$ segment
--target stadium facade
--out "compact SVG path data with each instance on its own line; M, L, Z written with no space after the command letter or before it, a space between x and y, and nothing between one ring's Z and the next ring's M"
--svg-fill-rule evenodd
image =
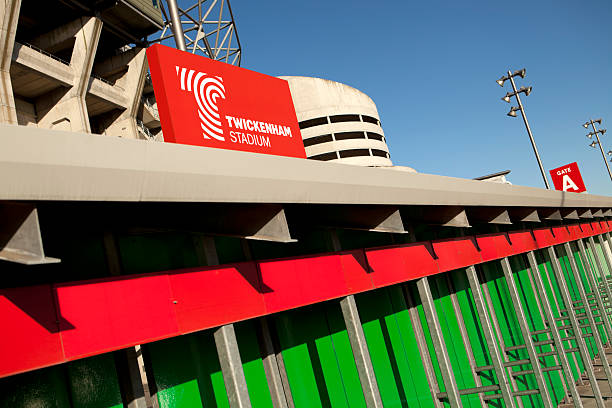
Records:
M604 356L610 351L612 282L612 198L604 196L578 194L393 170L376 106L367 96L348 86L318 79L287 77L309 157L333 153L330 159L309 160L156 142L162 140L142 39L163 27L162 13L148 2L135 0L114 2L6 0L0 34L3 43L0 142L0 319L4 330L0 340L0 407L383 407L503 406L507 407L604 406L612 397L612 368Z

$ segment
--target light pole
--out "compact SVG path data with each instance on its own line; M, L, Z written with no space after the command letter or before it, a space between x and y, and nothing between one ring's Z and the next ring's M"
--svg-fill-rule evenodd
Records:
M512 86L513 92L509 92L501 99L510 104L512 96L515 96L519 107L512 106L507 115L512 117L516 117L516 111L520 111L536 157L546 188L550 189L546 174L542 165L538 150L529 125L524 108L521 101L519 93L525 93L525 97L531 93L532 87L530 86L526 88L524 86L517 90L514 80L514 76L521 76L521 78L525 78L526 72L526 68L514 72L508 71L507 76L503 76L496 81L502 88L506 80L510 80Z
M593 120L592 119L587 122L583 124L583 127L588 129L589 125L592 127L593 131L587 134L588 138L596 137L596 141L594 141L589 145L594 148L598 144L605 164L611 180L612 180L612 173L604 152L603 148L600 141L599 134L603 136L606 132L606 129L597 130L595 123L597 123L601 125L602 119ZM612 153L609 150L608 154Z

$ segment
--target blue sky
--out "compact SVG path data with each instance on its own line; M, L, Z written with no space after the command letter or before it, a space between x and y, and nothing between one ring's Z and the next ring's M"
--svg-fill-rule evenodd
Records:
M297 75L314 76L340 81L364 91L376 101L394 164L412 166L420 172L470 178L506 169L512 169L509 179L515 184L544 187L522 120L506 117L510 105L500 100L507 90L494 83L505 71L526 67L527 77L516 85L534 86L532 94L523 100L546 171L577 160L589 193L611 195L612 186L599 151L591 148L581 125L590 117L600 117L611 130L604 138L603 145L606 152L612 148L612 79L611 73L612 5L609 1L523 1L514 3L493 1L324 1L232 0L232 7L243 49L242 66L271 75Z

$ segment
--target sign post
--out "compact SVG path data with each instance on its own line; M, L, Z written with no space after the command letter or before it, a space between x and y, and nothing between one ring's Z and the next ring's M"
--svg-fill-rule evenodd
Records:
M586 191L586 189L577 164L576 161L567 165L559 167L550 171L551 176L556 190L580 193Z
M287 81L165 46L157 44L146 50L164 138L168 142L301 158L306 158L305 151L292 99Z

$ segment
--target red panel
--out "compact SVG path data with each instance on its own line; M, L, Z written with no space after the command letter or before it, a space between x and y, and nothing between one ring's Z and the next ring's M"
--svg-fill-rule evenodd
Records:
M517 231L508 233L509 238L512 245L512 251L513 255L524 253L529 251L536 250L538 246L530 230L526 230L522 231Z
M432 242L434 252L437 257L438 266L440 273L483 262L473 237L464 237L451 239L435 241Z
M582 231L582 236L584 237L588 237L593 235L594 233L592 228L591 227L590 223L582 223L581 222L580 227Z
M0 377L59 363L64 360L54 302L50 285L37 286L9 289L0 289L0 321L4 331L0 337Z
M555 237L552 232L551 228L539 228L533 230L533 234L535 238L538 248L545 248L557 244Z
M577 164L578 163L574 162L549 171L556 190L579 193L586 191L586 189Z
M567 228L569 232L569 236L571 241L577 240L583 236L582 230L580 228L579 224L571 224L573 225L568 225Z
M569 231L568 230L565 226L560 226L556 227L552 227L552 230L555 237L555 240L557 244L561 244L567 242L571 240Z
M66 321L60 324L62 338L65 354L68 359L73 359L142 343L179 334L169 285L168 276L164 275L142 276L131 278L98 280L59 285L55 287L59 311Z
M429 243L416 243L413 244L365 250L368 263L372 270L372 279L375 287L380 287L438 273L438 269Z
M475 237L480 250L482 258L484 262L497 259L512 255L512 247L508 237L505 233L497 233L495 234L483 235Z
M194 270L188 270L176 272L169 275L170 284L175 303L175 309L180 332L185 333L221 325L265 314L265 308L262 290L256 266L254 262L231 265Z
M339 254L346 284L348 292L351 294L374 289L371 276L371 270L367 262L365 254L363 250L356 250L352 251L344 251Z
M598 221L591 223L591 226L595 235L601 234L603 231L603 229Z
M267 312L272 313L338 297L348 294L347 284L345 280L339 255L321 255L299 258L265 261L259 262L261 280Z
M608 225L608 231L612 231L612 221L606 221L606 222Z

